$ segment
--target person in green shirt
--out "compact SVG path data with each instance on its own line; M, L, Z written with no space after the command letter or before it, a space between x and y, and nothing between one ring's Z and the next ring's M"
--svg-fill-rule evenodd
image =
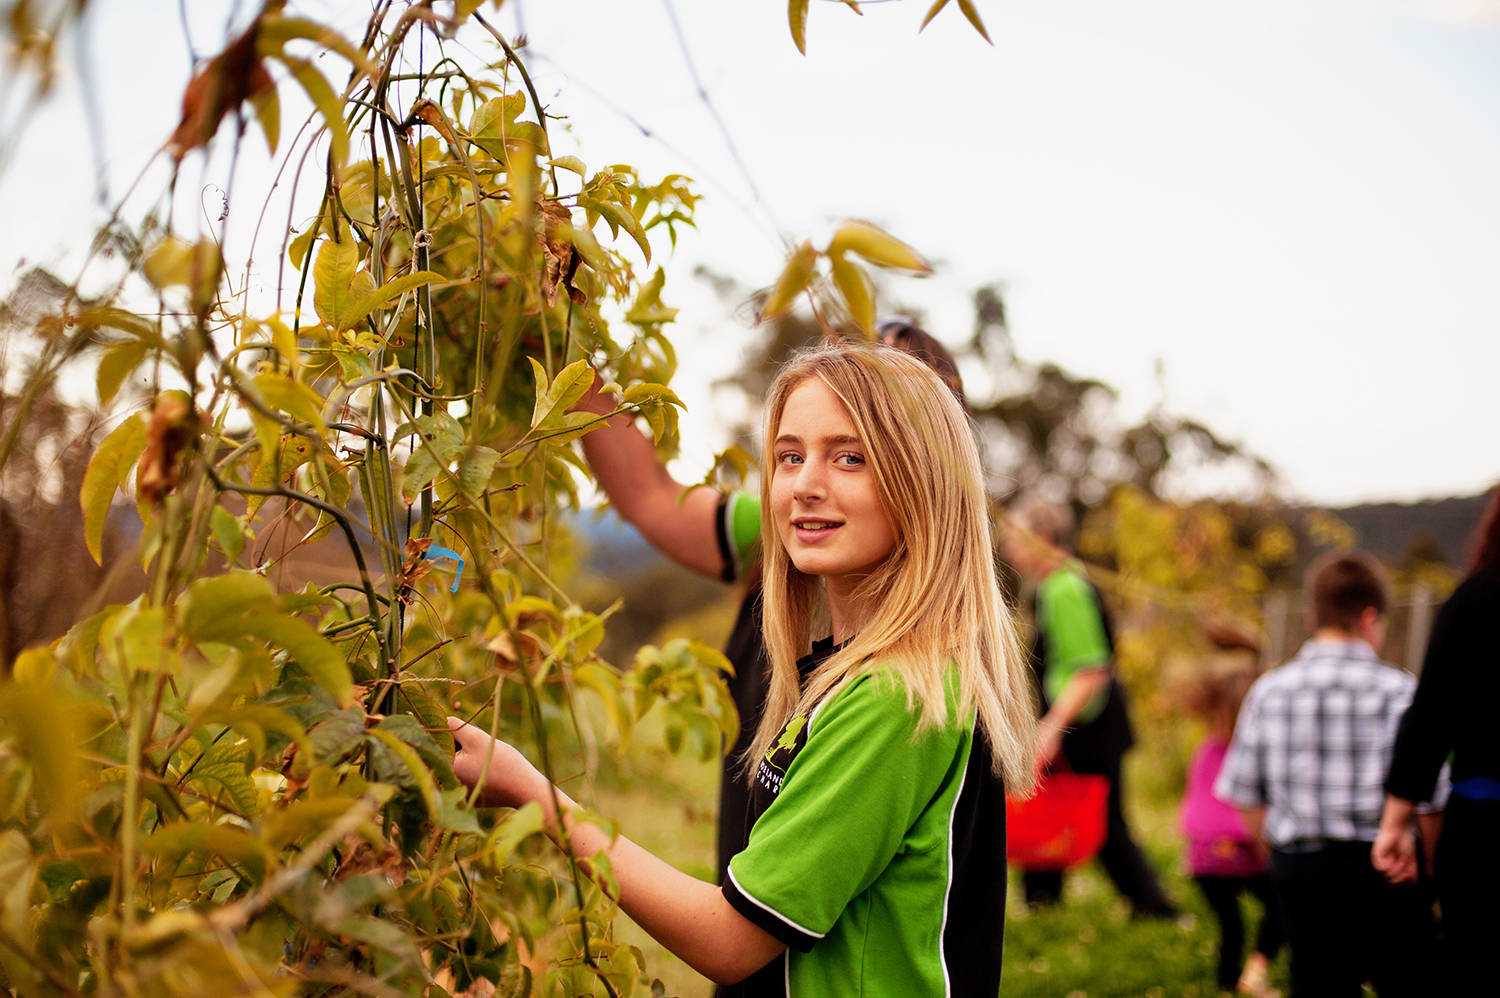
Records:
M1004 826L1006 789L1025 795L1033 784L1034 700L1009 611L995 583L984 481L973 431L960 403L931 369L899 350L832 342L793 359L774 382L767 404L761 486L764 629L772 672L765 709L748 754L753 825L722 886L697 880L575 815L575 805L513 748L454 718L455 772L492 806L540 805L555 836L564 824L578 856L606 854L624 911L688 964L743 996L995 996L999 985L1005 904Z
M1170 918L1178 914L1131 835L1123 813L1122 761L1125 753L1134 743L1123 690L1113 672L1113 637L1103 602L1078 563L1065 550L1073 529L1073 515L1067 507L1028 493L1012 503L1008 513L1013 529L1006 532L1001 551L1022 578L1034 585L1032 666L1043 709L1035 755L1038 773L1059 764L1077 773L1104 775L1110 780L1106 808L1106 838L1098 853L1101 865L1139 918ZM1063 873L1053 870L1026 870L1022 878L1028 905L1049 905L1061 900Z

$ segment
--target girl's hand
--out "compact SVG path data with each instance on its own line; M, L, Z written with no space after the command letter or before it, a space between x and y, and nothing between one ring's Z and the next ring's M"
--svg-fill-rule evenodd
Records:
M488 733L451 715L447 720L457 746L453 767L454 773L464 785L471 788L484 781L477 802L483 806L519 807L531 801L547 805L549 787L546 778L514 747L502 741L492 739Z

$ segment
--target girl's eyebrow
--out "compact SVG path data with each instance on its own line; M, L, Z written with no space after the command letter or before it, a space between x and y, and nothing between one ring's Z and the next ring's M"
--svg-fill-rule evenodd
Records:
M861 445L862 441L858 436L846 434L839 434L818 438L818 442L828 445L851 444ZM802 444L802 438L796 435L788 434L781 434L775 440L775 444Z

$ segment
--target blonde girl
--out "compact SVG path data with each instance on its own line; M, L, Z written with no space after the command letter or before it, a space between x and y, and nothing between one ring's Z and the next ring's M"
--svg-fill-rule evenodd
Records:
M765 635L773 670L766 710L745 764L752 775L749 845L732 859L722 886L682 874L629 841L572 818L573 804L511 747L453 719L459 750L454 769L471 786L485 773L482 800L493 805L540 804L552 822L567 824L577 854L607 853L625 911L673 952L736 995L994 995L998 989L1005 894L1004 795L1030 791L1035 709L1009 612L996 586L983 477L971 425L949 388L922 362L891 348L834 343L795 357L777 377L767 402L762 469Z

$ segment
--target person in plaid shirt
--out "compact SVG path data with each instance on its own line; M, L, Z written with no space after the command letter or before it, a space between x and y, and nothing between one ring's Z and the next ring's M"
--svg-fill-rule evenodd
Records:
M1358 998L1363 982L1372 982L1381 998L1420 994L1430 982L1435 934L1429 892L1424 885L1393 885L1374 869L1370 858L1384 803L1383 784L1398 723L1411 699L1417 680L1377 655L1386 635L1389 586L1384 572L1371 557L1357 552L1321 558L1308 573L1313 636L1289 662L1258 679L1248 693L1213 793L1241 810L1251 831L1263 836L1271 848L1271 877L1286 925L1291 954L1291 998ZM1441 784L1434 797L1440 805L1447 789Z

